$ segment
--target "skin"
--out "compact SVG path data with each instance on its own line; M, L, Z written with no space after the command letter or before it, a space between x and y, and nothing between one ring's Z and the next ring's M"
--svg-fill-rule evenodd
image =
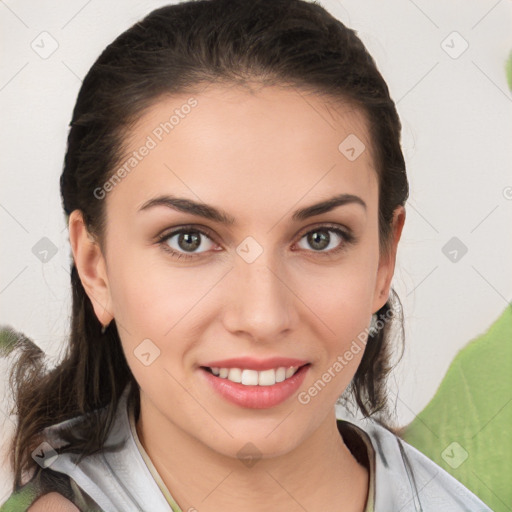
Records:
M320 95L277 86L257 88L209 86L193 96L198 104L106 197L107 225L103 249L86 230L79 210L72 213L69 223L70 239L77 268L100 322L105 325L115 318L128 363L141 389L141 412L137 427L139 438L171 493L184 511L192 507L202 512L270 510L311 511L363 511L368 492L368 473L351 454L337 430L334 403L353 378L362 356L362 350L307 404L298 403L297 394L311 387L369 324L372 314L386 303L394 270L397 246L405 219L405 210L400 206L395 212L391 250L380 255L378 235L378 185L364 116L345 102L330 103ZM235 356L296 357L312 363L300 390L280 405L267 409L249 409L229 403L206 385L199 364ZM161 206L137 212L147 200L163 194L171 194L216 206L235 218L237 224L229 226ZM161 98L141 116L126 144L130 152L140 147L155 128L192 96L184 95ZM178 245L178 234L159 245L156 236L187 224L208 231L212 237L202 237L193 259L174 258L162 248L165 244L187 255L186 245ZM355 202L298 222L291 219L292 212L345 192L364 199L366 210ZM315 250L305 235L327 224L349 229L358 239L352 245L329 230L329 247ZM367 147L355 161L349 161L337 147L350 134L355 134ZM161 354L147 367L133 353L142 340L150 338ZM250 265L235 250L250 235L264 250ZM237 452L250 441L263 457L249 468L237 458ZM331 250L339 246L344 249L335 254Z
M36 500L27 510L27 512L79 512L79 509L71 502L56 492L51 492Z

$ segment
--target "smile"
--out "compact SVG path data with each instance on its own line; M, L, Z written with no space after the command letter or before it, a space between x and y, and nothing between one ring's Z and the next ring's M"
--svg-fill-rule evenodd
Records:
M256 409L267 409L278 405L287 400L299 390L311 365L308 361L288 358L273 358L262 361L246 358L233 359L213 362L199 366L200 373L206 381L208 386L221 397L231 403L240 407Z
M214 375L223 379L226 379L232 382L241 384L247 386L252 386L256 385L261 386L271 386L284 381L290 378L298 371L299 367L295 366L290 367L281 367L260 371L249 369L218 367L206 368L208 370Z

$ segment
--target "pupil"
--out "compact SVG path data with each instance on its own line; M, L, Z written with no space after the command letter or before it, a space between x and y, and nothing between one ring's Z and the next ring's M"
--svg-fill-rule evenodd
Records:
M311 233L308 240L312 247L316 249L323 249L329 245L329 234L324 231L315 232Z
M179 246L184 250L192 250L197 249L200 245L200 234L196 232L189 233L181 233L178 240Z

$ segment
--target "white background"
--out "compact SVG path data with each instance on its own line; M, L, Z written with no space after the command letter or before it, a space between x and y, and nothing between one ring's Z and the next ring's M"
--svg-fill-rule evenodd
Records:
M406 424L429 402L454 356L470 340L482 332L500 315L512 297L512 170L512 95L507 86L504 65L512 46L511 0L453 1L321 1L330 12L359 33L387 81L403 122L403 148L407 163L410 188L406 223L400 244L394 284L405 310L406 352L395 372L394 397L398 423ZM0 281L0 320L31 337L53 358L59 354L68 333L70 302L69 268L70 250L59 194L59 177L62 169L68 125L82 78L107 44L150 11L169 2L132 0L117 2L111 0L27 1L0 2L0 102L2 117L0 140L1 174L0 202L1 250ZM450 261L440 249L454 236L466 245L469 251L457 262ZM31 250L42 237L48 237L59 251L46 263L42 263ZM49 50L53 38L59 46L49 58L41 58L30 46L43 47ZM5 438L12 426L4 406L0 413ZM0 504L9 490L9 482L0 477Z

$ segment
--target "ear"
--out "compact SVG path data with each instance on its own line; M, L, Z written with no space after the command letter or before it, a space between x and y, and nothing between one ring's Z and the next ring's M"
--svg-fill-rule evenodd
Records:
M106 263L99 244L95 239L88 231L83 219L82 211L78 210L74 210L70 215L69 220L69 235L74 261L83 286L93 306L96 316L102 325L108 325L113 318L111 311L111 300L106 268Z
M377 312L387 301L389 297L390 287L394 273L396 258L397 248L405 221L406 213L405 208L401 205L395 208L393 216L392 235L392 242L388 253L381 256L377 273L376 287L374 294L374 302L372 311Z

